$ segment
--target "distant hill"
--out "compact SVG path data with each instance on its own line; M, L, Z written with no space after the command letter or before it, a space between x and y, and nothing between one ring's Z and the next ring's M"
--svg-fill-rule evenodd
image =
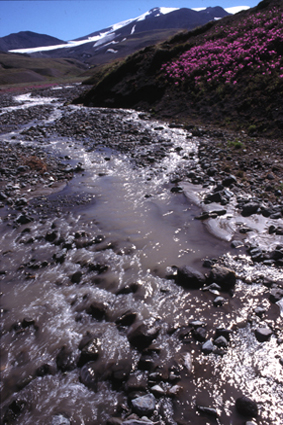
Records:
M0 53L0 85L10 85L37 82L49 82L80 77L86 70L86 65L74 59L51 59L47 58L43 59L31 58L27 56L8 53Z
M255 8L230 16L225 17L220 21L213 21L192 31L179 33L165 42L144 49L129 56L123 62L93 69L93 77L87 81L93 84L93 88L74 102L89 106L135 108L151 111L155 116L182 121L187 124L200 122L220 125L239 130L246 129L251 134L282 136L283 121L283 5L281 0L263 0Z
M29 31L22 31L17 33L13 33L7 36L0 38L0 51L4 52L8 52L10 50L18 49L35 48L41 46L48 46L62 44L66 42L48 35L40 34Z
M46 44L42 45L44 48L40 49L38 42L35 48L19 47L11 49L16 53L23 53L31 55L32 57L53 58L71 58L79 60L90 65L94 65L111 62L116 59L122 58L142 48L165 40L180 30L186 29L188 30L228 15L230 14L220 7L210 7L203 10L197 11L186 8L178 9L172 9L159 7L150 10L136 18L117 23L107 28L99 30L63 45L54 41L48 50ZM58 44L58 48L54 49L54 44Z

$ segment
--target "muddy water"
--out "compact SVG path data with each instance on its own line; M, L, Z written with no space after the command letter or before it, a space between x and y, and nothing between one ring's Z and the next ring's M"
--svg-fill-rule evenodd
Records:
M166 277L170 267L188 265L205 272L202 266L203 259L222 256L227 265L235 268L240 276L268 274L276 280L282 277L279 272L267 267L256 270L240 250L236 261L230 253L230 245L221 234L215 237L196 217L201 211L188 194L172 192L172 175L186 166L188 157L196 156L198 141L188 137L185 131L139 119L138 114L132 111L114 112L119 119L153 135L159 132L168 143L165 156L149 165L137 167L131 155L87 141L50 133L41 143L41 148L68 160L71 165L80 162L85 169L65 185L28 193L30 208L36 218L33 222L17 227L2 223L0 227L1 247L1 288L2 326L1 349L1 389L2 419L15 424L105 424L111 416L125 417L130 411L126 379L118 384L111 379L114 364L131 375L142 369L146 382L146 392L151 392L149 373L158 371L161 376L159 383L165 393L156 397L156 406L152 419L157 424L243 424L246 419L235 412L235 399L243 394L258 402L260 414L256 423L280 425L283 419L282 366L279 361L283 354L276 337L280 336L282 322L279 307L269 302L267 288L259 284L248 285L239 279L233 297L223 293L225 300L221 308L214 307L215 293L197 290L185 290ZM157 325L159 329L151 354L151 366L141 366L141 352L128 342L128 325L119 326L119 319L126 313L135 314L135 320ZM200 343L189 335L188 324L200 320L207 330L206 339L213 338L217 326L232 330L228 349L224 353L203 355ZM79 343L88 332L97 339L98 357L92 364L96 385L86 386L82 375L82 368L76 366L80 355ZM68 107L63 111L60 102L56 101L53 112L44 124L53 124L64 114L78 114L83 108ZM261 344L255 339L254 328L264 324L276 330L268 342ZM219 415L217 419L197 412L196 405L216 408ZM60 366L57 359L63 347L69 354L66 368ZM103 314L90 315L90 307L95 303L102 305ZM253 312L259 305L266 308L264 322ZM1 136L6 140L21 139L20 132ZM42 365L48 365L48 372L38 373ZM177 380L167 378L174 372L180 375ZM53 232L57 233L55 239L46 236Z

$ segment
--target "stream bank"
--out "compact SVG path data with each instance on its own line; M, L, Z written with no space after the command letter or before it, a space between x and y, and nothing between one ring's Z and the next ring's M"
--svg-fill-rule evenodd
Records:
M6 98L0 116L11 127L2 128L1 209L1 289L2 321L1 354L3 422L19 424L63 423L68 424L181 424L188 423L241 425L253 417L257 425L280 424L283 412L282 399L282 286L282 198L273 192L274 199L261 197L257 182L261 171L260 167L253 186L219 167L223 153L218 145L226 136L194 128L185 129L177 125L154 121L148 114L127 110L62 106L79 88L48 89L19 99ZM239 399L251 409L242 408Z

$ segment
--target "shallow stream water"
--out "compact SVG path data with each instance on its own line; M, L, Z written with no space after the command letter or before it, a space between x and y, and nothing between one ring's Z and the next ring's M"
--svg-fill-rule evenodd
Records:
M138 112L114 110L115 120L130 124L152 136L161 135L166 148L164 157L145 166L135 165L134 156L89 140L61 136L54 132L39 142L42 149L68 160L71 166L80 162L84 170L67 183L28 193L30 208L41 212L33 222L17 227L0 224L1 270L6 271L1 276L2 335L1 340L1 399L3 415L14 400L20 400L23 407L10 423L25 425L38 424L106 424L108 417L125 415L129 404L123 383L115 386L111 379L102 378L115 365L129 365L130 373L140 370L141 353L129 343L127 326L118 326L119 320L126 313L134 313L137 321L158 324L159 332L153 345L155 367L165 375L179 368L178 395L168 395L175 384L174 380L162 381L164 395L156 396L155 424L205 424L242 425L245 419L235 412L235 399L243 394L258 402L260 413L256 423L260 425L279 425L283 423L283 385L282 346L277 342L282 335L282 318L279 306L268 302L268 288L258 283L246 284L243 277L267 274L276 281L282 278L279 271L271 267L253 265L240 249L236 260L224 231L213 232L195 218L201 212L197 196L188 190L180 193L172 191L172 177L176 171L188 167L188 158L192 158L191 166L198 167L197 158L198 140L188 136L187 131L149 120L140 119ZM188 265L208 274L202 266L204 259L223 256L225 265L236 268L239 276L234 295L224 294L225 301L222 307L214 307L215 292L197 290L185 290L168 277L170 268ZM207 330L206 339L212 338L217 327L232 329L230 344L225 353L204 355L201 350L201 343L190 338L181 338L180 334L193 321L201 321ZM76 366L80 353L79 344L88 331L97 338L99 354L93 369L98 376L96 388L89 388L82 382L81 368ZM44 98L35 102L53 105L53 111L45 121L36 124L52 125L64 115L74 116L86 108L70 106L63 108L59 100ZM275 331L270 340L259 344L253 330L260 325L270 326ZM58 354L63 346L70 354L73 366L64 370L58 369ZM197 412L196 405L216 408L218 419ZM92 317L88 307L97 302L103 305L103 317ZM20 137L20 131L1 135L1 139L31 144ZM266 307L263 321L253 311L259 306ZM31 97L18 98L21 107L28 107ZM40 377L37 369L49 364L49 372ZM58 243L48 240L47 233L55 230ZM105 110L94 109L92 118L104 114ZM184 358L191 359L184 367ZM146 379L150 371L145 368Z

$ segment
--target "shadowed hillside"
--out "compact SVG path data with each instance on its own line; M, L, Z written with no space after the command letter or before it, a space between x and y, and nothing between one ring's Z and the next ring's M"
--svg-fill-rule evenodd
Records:
M92 78L88 82L95 84L90 91L74 102L90 106L121 107L139 108L149 110L158 116L190 123L201 122L224 126L238 130L245 129L249 134L281 137L283 126L283 49L283 6L280 0L263 0L257 7L233 16L228 16L217 22L211 22L190 32L183 32L163 43L146 48L126 58L123 62L103 68L97 67Z

